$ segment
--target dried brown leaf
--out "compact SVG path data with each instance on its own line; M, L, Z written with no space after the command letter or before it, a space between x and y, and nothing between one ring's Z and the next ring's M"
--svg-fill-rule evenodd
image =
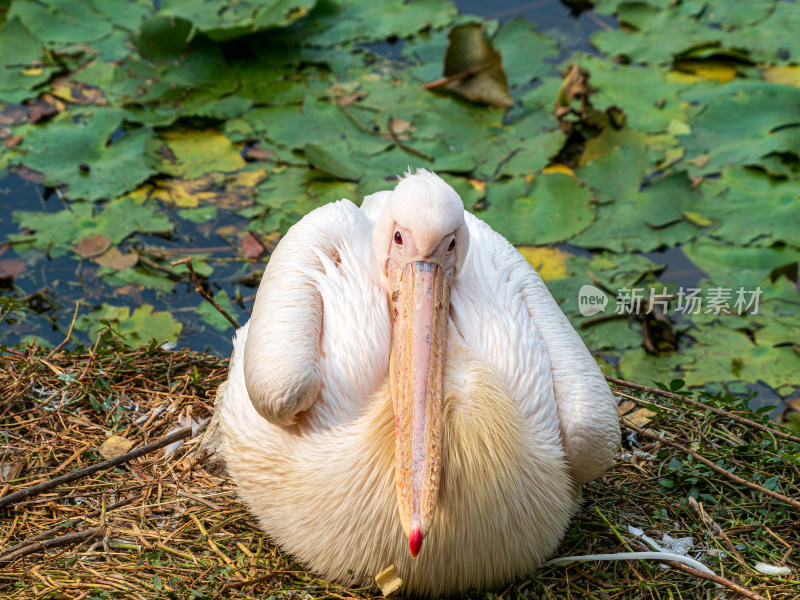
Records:
M82 258L91 258L99 256L108 250L111 245L111 239L100 234L96 234L96 235L84 238L74 247L74 251Z
M133 267L137 264L139 257L138 253L134 251L124 254L117 247L111 247L101 255L92 258L93 262L105 267L111 267L117 270L122 270Z
M134 442L122 436L113 435L106 439L98 449L99 452L104 458L109 459L115 458L129 451L133 447Z
M251 259L256 259L262 256L265 252L265 248L257 238L251 233L247 233L242 239L240 244L241 254L244 258Z
M27 263L23 259L16 257L12 258L0 260L0 279L12 279L22 274L27 269Z
M442 88L461 96L473 102L505 107L512 106L514 102L509 93L506 74L502 64L502 56L491 45L485 34L483 24L469 23L454 27L449 34L450 42L444 60L444 79L426 85L427 89Z

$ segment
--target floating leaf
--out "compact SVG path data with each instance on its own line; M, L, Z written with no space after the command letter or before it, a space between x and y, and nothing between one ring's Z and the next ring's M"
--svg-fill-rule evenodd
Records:
M800 66L774 66L766 68L762 70L762 76L764 80L773 83L785 85L790 85L796 87L800 87Z
M514 178L507 182L488 184L487 189L488 209L476 214L514 244L546 244L569 239L590 225L594 219L597 206L591 202L591 193L571 177L559 173L534 176L530 189L526 190L526 184L522 178Z
M98 40L110 34L113 26L110 19L95 8L94 3L90 0L48 0L46 4L33 0L15 0L11 5L8 19L19 18L33 34L52 45L68 45Z
M25 260L21 258L16 257L14 258L0 259L0 280L10 280L19 276L26 270L27 264Z
M43 50L41 41L25 27L18 17L9 17L0 30L0 102L20 102L36 94L31 92L34 88L49 79L55 69L55 67L44 62ZM33 65L39 66L39 71L34 73L28 70Z
M513 87L526 84L538 77L542 77L550 72L553 66L544 59L555 59L558 55L558 45L551 37L534 31L532 24L522 17L516 17L502 25L493 37L492 42L496 50L500 53L508 80L508 85Z
M164 17L176 17L192 24L214 40L221 41L241 36L265 29L288 25L306 16L317 0L242 0L233 4L226 0L162 0L160 14Z
M116 246L108 249L105 253L92 259L94 262L103 267L109 267L119 271L133 267L137 264L139 257L137 253L133 251L129 253L123 254Z
M774 152L797 152L800 147L800 89L763 82L753 82L748 84L731 83L727 89L729 93L713 90L715 101L696 117L690 121L691 133L681 138L685 146L688 158L695 158L705 154L710 155L708 160L689 171L693 174L717 173L725 166L731 164L757 164L762 157ZM685 97L693 97L687 93Z
M718 326L709 326L692 333L698 343L682 352L688 362L683 369L688 386L697 386L736 380L754 382L761 381L777 390L800 385L800 356L790 347L781 347L775 348L752 343L745 333Z
M104 327L100 320L109 321L114 329L120 333L129 347L136 347L146 343L153 339L160 341L175 341L182 328L181 323L174 319L170 313L163 311L154 311L151 305L140 306L131 313L130 308L126 306L118 308L104 303L99 310L94 311L87 316L81 316L76 323L77 327L88 330L90 337L95 338L100 330Z
M65 194L68 198L93 200L118 196L133 188L155 172L147 152L148 147L155 135L148 127L125 131L121 129L124 113L120 109L95 107L90 110L74 114L62 113L55 120L33 129L26 135L25 143L21 148L26 154L14 157L14 161L45 174L45 183L49 186L68 185ZM108 141L116 131L113 141Z
M164 173L189 179L193 179L212 172L224 172L237 171L246 165L238 150L226 136L212 129L198 130L183 128L175 128L162 133L162 137L169 147L174 159L169 158L162 161L158 168Z
M653 132L666 130L672 121L685 121L688 115L683 102L677 93L689 85L670 82L667 77L669 72L666 68L636 66L585 54L578 53L567 62L576 61L591 73L591 85L596 90L592 97L592 104L601 111L613 106L618 107L624 111L628 126L639 131Z
M557 248L521 246L516 248L533 267L545 281L550 281L560 279L567 277L567 265L566 261L568 254L563 252Z
M108 203L103 211L96 211L90 203L75 203L67 209L52 213L18 211L14 213L14 219L24 228L32 230L31 243L35 248L49 251L52 257L56 257L64 254L83 238L98 235L108 237L116 244L135 232L169 232L173 226L171 222L166 216L158 215L155 206L138 203L130 198L124 197Z
M598 208L597 220L591 227L571 241L576 245L588 248L604 248L615 251L647 251L688 241L700 233L700 229L684 219L683 211L697 201L699 194L684 173L675 173L654 182L640 193L632 193Z
M214 306L207 302L203 302L197 309L197 313L203 321L209 324L219 331L225 332L232 329L232 325ZM213 296L215 301L227 311L230 315L236 315L237 311L233 305L228 295L224 290L220 290Z
M354 163L353 157L347 157L346 152L338 145L325 145L314 143L308 143L304 148L308 162L313 167L336 178L348 181L357 181L361 178L364 168Z
M776 242L784 242L800 248L800 229L797 225L800 221L800 180L794 179L774 178L760 170L741 167L730 167L723 170L719 183L727 188L719 195L706 196L695 206L702 214L715 220L718 224L710 230L714 236L738 245L753 242L762 245L770 245Z
M415 0L411 2L400 0L384 0L380 3L372 2L350 2L343 0L328 0L316 4L307 17L296 23L291 30L291 39L312 40L314 45L325 46L347 43L383 40L390 38L405 38L425 29L442 27L451 22L458 12L456 7L451 1L433 0Z
M75 253L79 255L82 258L91 258L96 257L104 253L110 248L112 241L111 239L100 234L89 237L84 237L74 248Z

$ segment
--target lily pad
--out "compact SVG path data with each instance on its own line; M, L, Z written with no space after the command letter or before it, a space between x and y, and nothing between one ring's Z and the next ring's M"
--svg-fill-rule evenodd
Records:
M718 172L725 166L731 164L758 164L762 157L775 152L791 152L797 154L800 147L800 89L763 82L753 82L742 84L737 82L729 84L730 93L726 94L717 89L713 92L716 98L702 113L690 120L691 134L681 137L686 148L687 160L695 160L690 169L691 174L702 174ZM697 161L702 156L708 156L707 160ZM684 97L692 98L692 94L687 93Z
M269 28L286 26L306 16L316 0L247 0L231 3L226 0L164 0L161 6L160 14L164 16L175 17L191 22L197 28L216 41L222 41Z
M700 196L684 173L675 173L651 183L642 193L628 195L598 209L597 220L591 227L571 241L576 245L587 248L604 248L618 252L625 251L648 251L689 241L700 233L701 229L684 218L684 211Z
M558 44L550 37L536 31L530 22L521 17L516 17L502 25L492 38L495 49L500 52L508 80L508 84L512 87L524 85L536 78L544 76L552 70L552 65L549 61L555 59L558 55Z
M487 185L488 210L475 213L514 244L547 244L569 239L590 225L594 219L597 206L591 202L591 193L573 178L559 173L537 175L532 181L530 189L526 189L525 179L517 177L506 182L494 183Z
M120 198L107 204L104 210L96 209L92 204L81 202L73 204L67 209L52 213L18 211L14 213L14 219L22 227L33 231L32 235L18 238L21 240L28 239L34 248L46 250L54 257L63 255L84 238L98 235L109 238L115 245L135 232L169 232L173 226L170 220L165 216L158 214L153 205L140 204L129 198Z
M174 128L164 132L161 136L169 148L169 152L157 167L163 173L188 179L194 179L211 172L226 172L237 171L245 166L245 162L239 151L227 137L213 129L202 130L183 128Z
M203 302L197 309L197 313L203 321L207 323L219 331L225 332L233 329L231 323L213 306L207 302ZM228 295L224 290L220 290L213 296L215 301L227 311L231 315L237 315L237 311Z
M20 102L35 95L31 91L37 86L48 80L57 68L45 60L41 41L24 25L18 17L14 17L7 20L0 29L0 102Z
M112 198L130 190L154 173L153 162L147 151L156 135L147 127L122 131L123 111L115 108L95 108L73 114L64 112L55 120L38 127L29 132L13 161L45 174L45 184L51 186L66 185L65 196L71 199L96 200L102 198ZM113 141L109 140L115 132L122 135L115 135Z
M727 188L722 194L704 198L695 208L702 215L713 219L718 223L710 230L713 236L738 245L754 242L760 245L771 245L777 242L785 242L800 249L800 180L794 179L775 178L760 170L742 167L729 167L724 169L719 182Z
M140 306L131 312L130 308L126 306L115 306L104 304L99 309L80 317L75 324L77 328L87 330L92 339L96 338L98 333L105 327L101 321L107 321L114 329L120 333L129 347L137 347L148 342L153 339L160 341L175 341L182 328L182 324L167 311L154 311L153 306L149 305Z
M315 168L336 178L349 181L358 181L363 173L363 168L356 164L352 158L345 158L348 152L342 152L342 148L337 145L325 145L314 143L310 143L305 145L305 152L308 162Z
M45 3L34 0L16 0L11 4L8 19L18 18L36 36L53 46L92 42L109 35L113 27L111 19L96 8L92 0L49 0Z
M291 39L313 46L332 46L336 44L383 40L390 38L405 38L428 28L440 28L450 23L457 14L457 9L453 3L447 0L415 0L407 2L400 0L385 0L379 3L368 0L319 0L307 17L297 23L291 29Z

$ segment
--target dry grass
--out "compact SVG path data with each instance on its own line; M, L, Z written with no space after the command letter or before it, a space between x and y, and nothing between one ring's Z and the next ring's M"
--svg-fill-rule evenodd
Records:
M166 455L164 449L0 509L0 597L12 599L55 598L267 598L271 596L375 598L372 590L344 588L316 578L272 545L237 498L230 481L207 470L195 437ZM33 347L0 352L0 497L102 460L96 449L113 432L142 446L193 420L209 418L215 389L226 377L226 361L189 351L166 352L152 346L129 352L106 335L92 350L70 353ZM776 600L800 598L800 583L797 579L798 513L786 503L748 488L688 457L686 453L640 432L633 441L642 444L637 453L625 451L604 478L586 487L585 502L558 555L617 552L640 548L626 529L628 525L640 527L652 536L695 537L693 553L716 572L757 594ZM679 443L746 480L798 499L800 446L711 413L651 395L621 389L623 412L650 432ZM614 563L589 563L546 569L495 594L502 597L628 599L737 597L735 593L672 568L627 561ZM789 579L762 575L751 568L758 561L792 568ZM763 417L750 414L742 402L733 407L710 398L705 401L763 422ZM696 496L704 509L686 500Z

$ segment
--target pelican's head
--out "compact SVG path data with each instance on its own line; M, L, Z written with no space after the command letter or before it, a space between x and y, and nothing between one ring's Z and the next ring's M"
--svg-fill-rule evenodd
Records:
M391 194L376 223L373 235L373 250L387 286L393 318L392 351L390 379L395 414L395 471L398 506L401 522L408 537L411 554L416 558L432 523L439 489L443 434L443 376L451 281L459 274L468 249L469 239L462 200L451 187L435 174L420 169L403 177Z

